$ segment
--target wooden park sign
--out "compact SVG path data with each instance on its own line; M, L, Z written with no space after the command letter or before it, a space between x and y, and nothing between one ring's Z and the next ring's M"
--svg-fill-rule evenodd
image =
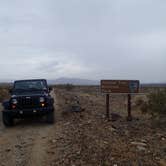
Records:
M131 111L131 94L134 94L139 93L139 87L140 85L139 80L101 80L101 92L106 94L106 116L109 120L109 108L110 110L109 95L112 94L116 94L114 93L119 94L117 93L122 94L120 93L124 94L127 94L128 98L128 115L127 120L132 120Z
M102 93L138 93L139 91L139 81L137 80L101 80L101 89Z

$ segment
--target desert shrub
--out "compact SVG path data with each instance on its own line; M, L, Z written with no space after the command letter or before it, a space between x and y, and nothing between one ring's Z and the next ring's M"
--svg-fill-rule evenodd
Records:
M2 101L6 99L9 97L8 88L0 87L0 102L4 102Z
M146 101L138 101L139 104L140 102L140 109L141 109L143 113L147 113L148 112L152 114L153 116L156 115L161 115L166 114L166 89L162 90L157 90L153 92L152 92L147 96L148 100Z
M72 90L74 87L75 86L71 84L68 84L64 85L64 88L68 91Z
M149 98L148 102L149 110L150 108L152 112L157 113L166 114L166 89L162 90L160 90L149 94L148 98Z
M144 103L146 102L141 98L138 98L135 102L135 103L136 106L140 106Z

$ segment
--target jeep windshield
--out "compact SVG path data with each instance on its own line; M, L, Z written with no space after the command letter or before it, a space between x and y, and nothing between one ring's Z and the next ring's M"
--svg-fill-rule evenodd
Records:
M14 83L14 87L13 90L16 91L43 91L47 90L47 86L45 82L46 81L38 80L28 80L23 81L17 81Z

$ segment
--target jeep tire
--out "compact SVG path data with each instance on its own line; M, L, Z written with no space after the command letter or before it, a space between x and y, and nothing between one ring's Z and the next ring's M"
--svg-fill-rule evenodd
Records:
M50 112L46 115L46 122L50 124L53 124L54 122L54 111Z
M4 112L3 111L2 116L3 124L6 126L13 126L14 122L13 124L13 118L8 114Z

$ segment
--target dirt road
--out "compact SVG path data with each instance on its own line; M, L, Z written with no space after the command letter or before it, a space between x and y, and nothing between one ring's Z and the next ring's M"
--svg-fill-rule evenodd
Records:
M48 140L51 139L56 124L52 125L47 125L44 121L38 120L24 120L17 122L15 126L11 128L5 128L2 123L2 121L0 118L0 166L41 166L45 166L45 160L47 160L47 148ZM56 97L54 93L52 93L52 95L56 102ZM55 109L58 111L57 106L55 101Z
M126 114L122 109L125 105L124 101L124 97L120 97L120 99L115 98L111 98L112 106L117 112L119 110L121 116L117 117L117 121L114 122L106 121L104 117L105 104L104 100L104 96L98 93L89 93L89 89L85 91L80 89L73 91L66 91L62 89L56 89L51 93L55 100L55 115L56 123L53 125L49 125L40 120L26 120L18 121L14 127L10 128L5 128L0 117L0 166L78 166L91 166L95 165L104 166L120 165L127 166L131 165L138 166L155 166L159 165L163 166L166 162L166 131L164 126L153 126L151 120L147 118L137 114L137 112L133 112L134 116L139 117L128 123L125 118ZM82 111L80 112L70 112L69 109L73 100L79 100Z

